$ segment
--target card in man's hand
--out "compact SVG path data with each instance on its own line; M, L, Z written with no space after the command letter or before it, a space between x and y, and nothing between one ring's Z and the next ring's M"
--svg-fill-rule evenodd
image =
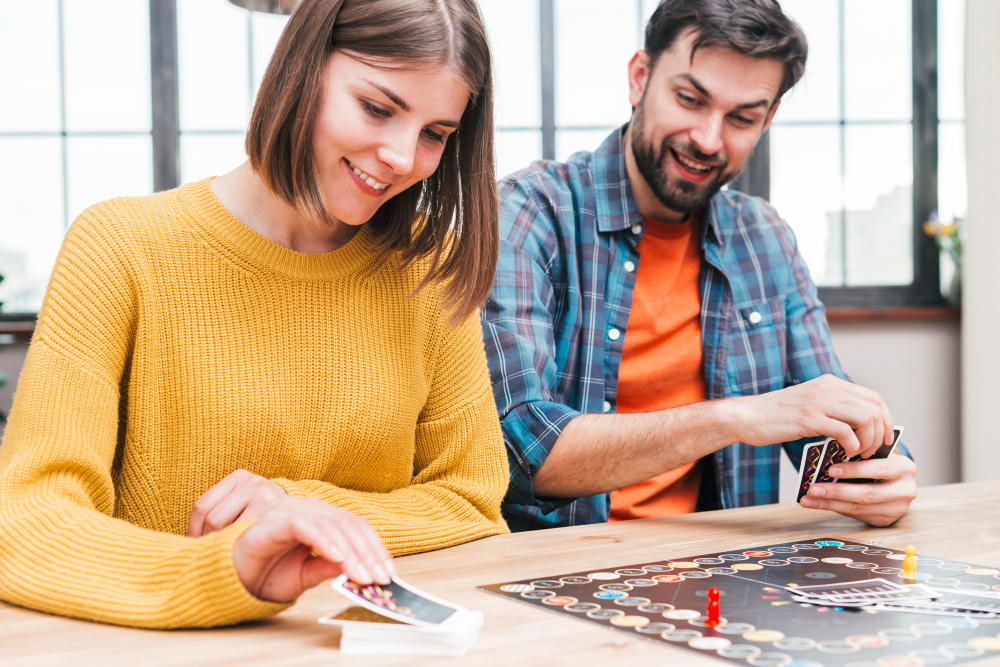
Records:
M808 492L809 488L815 483L841 482L846 483L874 483L878 480L863 478L841 479L832 477L829 473L829 468L836 464L864 460L858 455L850 458L841 444L833 438L823 442L805 446L800 472L797 499L798 503ZM898 426L894 428L892 445L883 444L868 460L884 459L893 453L903 430L902 426Z
M901 425L894 427L893 438L891 445L883 444L868 460L875 460L888 458L894 451L904 429ZM878 480L867 478L846 478L844 479L833 479L834 482L849 483L876 483ZM863 460L859 455L849 458L849 462L853 462Z

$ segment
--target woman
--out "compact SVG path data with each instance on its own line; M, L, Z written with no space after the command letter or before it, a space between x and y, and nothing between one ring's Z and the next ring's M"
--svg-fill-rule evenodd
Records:
M490 57L485 31L474 0L305 0L289 20L261 85L247 136L248 163L223 176L148 197L113 200L90 208L73 224L64 241L21 379L0 459L0 598L35 609L107 622L159 628L226 624L273 614L318 582L345 571L356 582L387 582L394 572L390 555L433 549L507 531L499 510L507 479L506 461L485 364L477 309L489 290L497 253Z

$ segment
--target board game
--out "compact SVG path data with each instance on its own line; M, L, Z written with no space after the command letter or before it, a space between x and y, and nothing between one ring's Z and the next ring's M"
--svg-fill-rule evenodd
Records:
M1000 570L961 562L916 555L917 573L913 579L902 580L903 551L829 538L822 538L604 569L598 569L484 586L480 590L595 623L619 632L747 665L791 667L900 667L965 663L991 656L1000 658L1000 616L990 610L1000 611ZM870 590L852 594L882 595L880 588L918 582L944 592L946 598L958 608L931 614L870 608L800 603L793 591L824 584L836 595L838 583L870 581ZM707 624L706 607L710 588L719 588L719 625ZM975 607L979 611L962 613L964 607Z

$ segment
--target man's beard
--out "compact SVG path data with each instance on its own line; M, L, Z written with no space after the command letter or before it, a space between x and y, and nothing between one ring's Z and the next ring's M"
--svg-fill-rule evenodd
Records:
M672 135L664 138L658 150L652 143L644 143L645 117L643 105L640 101L632 122L631 145L637 168L660 203L670 210L687 215L705 208L710 200L722 187L737 175L725 172L729 162L725 157L705 155L692 144L682 144ZM675 158L669 154L671 149L690 156L699 161L717 167L714 179L701 183L695 183L679 177L672 183L667 171L666 162Z

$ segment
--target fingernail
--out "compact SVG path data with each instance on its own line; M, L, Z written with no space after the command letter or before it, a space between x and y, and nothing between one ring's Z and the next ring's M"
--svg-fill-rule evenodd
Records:
M821 486L815 485L810 488L809 495L818 497L822 497L826 495L826 490Z
M838 466L829 468L829 473L831 476L838 477L842 476L844 472L842 468Z
M395 567L393 561L389 560L384 565L386 571L390 576L390 578L396 576L397 572Z
M802 497L801 504L802 506L808 508L815 508L817 504L816 500L808 496Z
M367 584L372 583L373 580L370 573L368 571L362 564L356 564L355 571L359 577L358 583Z
M341 563L344 561L343 555L339 548L333 543L329 543L327 546L327 550L331 558L334 562Z
M373 569L377 583L384 584L390 583L391 578L381 564L376 563L373 567Z

